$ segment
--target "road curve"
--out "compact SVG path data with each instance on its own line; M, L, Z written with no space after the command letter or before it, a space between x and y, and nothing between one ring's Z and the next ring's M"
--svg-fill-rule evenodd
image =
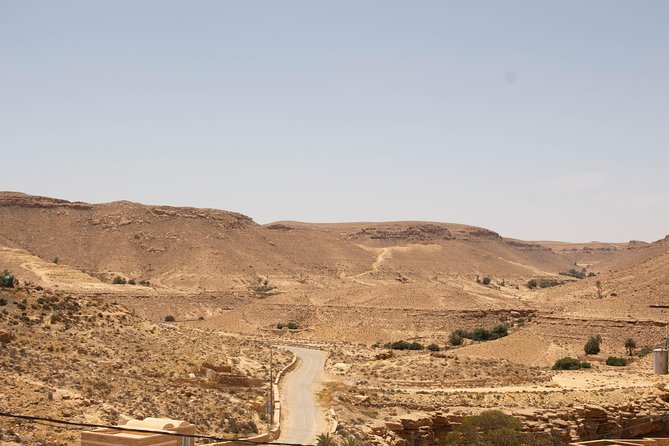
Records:
M294 353L298 358L298 363L295 369L287 374L282 380L281 389L281 410L282 414L281 427L281 434L277 441L302 444L313 444L317 436L326 425L324 412L317 402L314 393L315 387L320 383L327 354L323 351L297 347L288 347L284 348Z

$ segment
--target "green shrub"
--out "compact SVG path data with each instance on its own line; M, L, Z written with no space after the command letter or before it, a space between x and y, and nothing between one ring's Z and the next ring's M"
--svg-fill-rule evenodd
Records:
M139 283L139 285L144 286L148 286L146 287L150 286L150 282L147 280L140 280Z
M628 364L626 359L625 358L609 356L606 361L606 365L613 366L625 366Z
M649 345L646 345L642 347L637 354L637 356L641 357L645 356L653 352L654 347Z
M523 432L523 425L521 421L496 410L485 411L478 415L465 417L460 425L447 434L445 442L446 446L468 446L472 445L493 446L529 446L538 444L537 439L530 433Z
M427 349L431 351L436 352L440 351L440 347L436 343L432 343L427 346Z
M495 335L499 338L504 337L508 335L508 329L505 325L501 324L494 327L493 326L492 333Z
M584 279L586 276L586 272L585 268L579 271L573 268L568 271L559 273L560 275L573 277L579 279Z
M449 344L453 346L459 346L463 344L464 338L461 334L460 331L462 330L454 330L449 337Z
M164 321L167 322L175 322L175 317L171 315L168 315L164 317Z
M126 279L120 276L115 276L112 281L112 284L123 285L127 283Z
M539 284L538 284L540 288L547 288L556 286L564 284L564 281L552 278L543 278L539 280Z
M278 329L283 329L284 327L283 323L278 323L276 327Z
M471 334L471 339L475 340L476 341L485 341L492 340L497 338L497 336L492 333L492 332L482 327L476 327Z
M531 289L534 289L538 287L538 283L536 279L532 279L527 282L527 287Z
M136 285L136 283L135 279L129 279L128 282L129 285Z
M479 326L470 332L460 329L454 330L449 337L449 343L452 345L461 345L464 339L469 339L481 342L499 339L508 335L508 329L504 324L499 324L490 330Z
M556 361L552 368L554 370L578 370L584 368L591 368L591 364L586 362L582 362L577 359L569 357L565 357Z
M291 330L295 330L298 329L298 324L295 322L289 322L288 321L287 328Z
M484 278L483 276L482 283L484 285L490 285L491 281L491 278L487 276L485 276Z
M327 433L320 433L316 438L316 446L336 446L336 442L334 438L329 435L331 434Z
M0 287L7 288L14 288L15 284L15 279L13 275L8 270L4 270L0 276Z
M600 335L591 336L588 340L584 346L584 352L589 355L597 354L601 351L600 346L602 339Z
M425 347L421 344L416 342L410 343L403 340L385 344L384 347L395 350L421 350Z

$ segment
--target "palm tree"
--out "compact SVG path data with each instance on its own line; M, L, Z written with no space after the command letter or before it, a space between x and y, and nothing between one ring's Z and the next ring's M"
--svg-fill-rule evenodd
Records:
M331 437L329 433L322 433L317 436L316 442L316 446L336 446L335 443L334 438Z
M358 439L351 435L348 435L341 444L341 446L360 446L360 441L359 443Z
M625 342L624 346L628 351L629 356L632 356L635 348L637 347L637 345L634 339L630 338L628 338Z

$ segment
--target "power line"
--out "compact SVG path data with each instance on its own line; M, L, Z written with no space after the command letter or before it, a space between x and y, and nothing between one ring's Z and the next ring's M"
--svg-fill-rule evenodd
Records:
M310 444L308 445L298 443L276 442L268 442L256 441L240 438L225 438L207 435L185 434L174 432L158 430L143 429L121 426L115 426L90 423L76 422L45 417L41 417L25 415L21 415L4 412L0 412L0 417L12 418L34 422L45 422L70 426L90 428L96 428L111 429L132 432L151 433L155 434L158 433L162 435L211 440L219 442L228 442L243 443L251 445L266 445L289 446L314 446Z

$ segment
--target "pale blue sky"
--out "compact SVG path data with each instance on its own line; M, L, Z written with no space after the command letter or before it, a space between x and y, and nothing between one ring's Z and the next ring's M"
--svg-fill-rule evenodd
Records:
M669 233L669 1L248 1L0 1L0 148L3 160L0 189L101 203L121 199L149 203L211 207L242 212L262 223L283 219L314 221L387 220L430 220L475 224L523 239L602 240L657 239Z

